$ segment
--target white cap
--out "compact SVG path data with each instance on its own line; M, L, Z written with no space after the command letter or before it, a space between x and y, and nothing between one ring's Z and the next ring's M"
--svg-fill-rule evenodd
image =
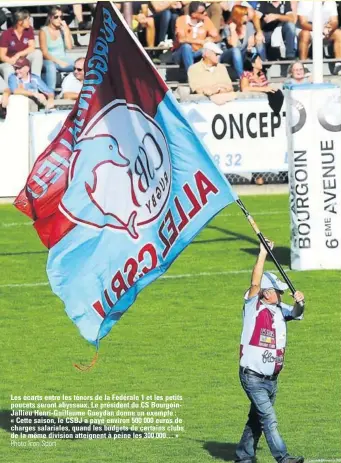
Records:
M273 288L279 291L284 291L288 289L288 285L280 280L275 274L268 272L264 272L261 282L261 289L268 289Z
M223 53L223 52L219 46L212 42L206 42L203 47L204 50L208 50L212 51L216 54L219 55Z
M288 289L288 285L280 280L276 275L270 272L264 272L262 277L261 284L261 289L264 289L262 290L273 288L277 290L282 292ZM246 300L248 299L249 291L247 291L244 296L245 301Z

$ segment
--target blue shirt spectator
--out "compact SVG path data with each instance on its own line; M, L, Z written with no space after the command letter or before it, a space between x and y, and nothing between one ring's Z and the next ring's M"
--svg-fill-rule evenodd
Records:
M16 62L14 65L15 73L10 75L9 80L9 89L13 94L26 96L36 101L44 106L48 109L54 108L54 93L44 82L40 77L30 72L30 63L27 58L21 57Z
M9 87L12 93L18 88L20 87L32 92L37 93L39 92L48 95L53 93L53 92L40 77L34 74L28 74L27 79L20 78L15 74L11 74L9 78Z

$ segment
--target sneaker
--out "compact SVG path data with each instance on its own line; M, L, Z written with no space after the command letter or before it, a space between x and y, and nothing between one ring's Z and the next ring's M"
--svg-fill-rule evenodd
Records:
M336 63L334 67L333 74L336 75L341 75L341 63Z
M300 456L298 457L288 457L284 459L281 463L303 463L304 461L304 457Z

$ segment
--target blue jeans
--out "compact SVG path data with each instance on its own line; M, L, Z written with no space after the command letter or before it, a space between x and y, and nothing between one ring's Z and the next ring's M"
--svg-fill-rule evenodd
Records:
M243 72L243 64L245 56L247 49L241 49L237 47L233 47L225 50L221 56L220 61L222 63L226 63L232 65L235 70L237 72L239 79ZM259 54L263 51L261 47L257 47L257 51Z
M46 72L45 81L48 87L54 91L55 91L56 85L57 75L57 71L64 72L72 72L74 69L74 62L75 61L70 58L66 57L63 61L67 62L69 64L65 67L62 67L52 61L46 60L43 61L43 68L44 66Z
M171 33L169 38L173 39L175 35L175 26L176 20L179 15L175 13L168 9L161 12L154 13L154 17L159 26L158 43L164 41L168 32L170 27Z
M173 59L176 64L183 65L187 73L189 67L193 64L194 64L194 61L200 59L202 56L202 49L199 50L194 52L191 45L186 43L181 45L178 49L173 52Z
M248 419L236 451L236 461L251 462L255 457L257 445L263 430L268 445L271 452L276 461L280 462L289 456L286 446L277 428L277 420L273 406L275 402L277 390L277 379L272 381L254 376L240 371L240 378L241 384L251 403Z
M225 50L221 56L220 61L222 63L226 63L232 65L235 70L237 72L239 79L243 71L243 64L245 53L245 51L247 50L243 51L241 49L236 47L232 47Z
M292 59L296 57L296 25L291 22L282 22L282 32L283 40L285 44L286 52L286 59ZM265 40L265 44L261 44L258 48L259 48L258 52L260 55L262 60L266 60L266 44L267 46L271 45L271 37L273 32L269 31L265 31L264 34Z

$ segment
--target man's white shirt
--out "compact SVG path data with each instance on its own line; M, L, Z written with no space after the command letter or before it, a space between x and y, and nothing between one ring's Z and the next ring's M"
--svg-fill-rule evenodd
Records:
M79 94L81 91L83 84L83 82L79 81L74 75L73 73L69 73L65 78L62 83L62 94L69 93L75 93Z
M286 322L293 319L292 314L293 306L282 303L279 306L267 304L260 301L258 295L250 299L246 299L243 311L243 327L241 339L240 364L241 367L246 367L261 374L269 376L279 373L283 366L287 335ZM303 315L297 318L302 319Z

